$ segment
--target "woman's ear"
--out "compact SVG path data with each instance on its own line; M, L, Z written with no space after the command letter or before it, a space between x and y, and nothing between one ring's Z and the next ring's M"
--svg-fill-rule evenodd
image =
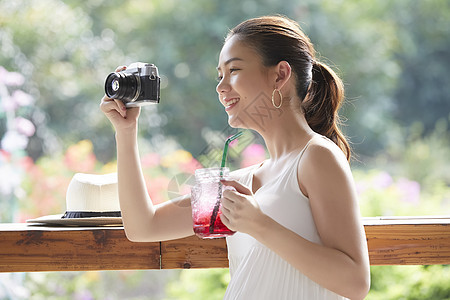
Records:
M286 61L280 61L277 65L275 69L276 73L276 86L275 88L279 90L286 84L291 77L292 73L292 70L290 64Z

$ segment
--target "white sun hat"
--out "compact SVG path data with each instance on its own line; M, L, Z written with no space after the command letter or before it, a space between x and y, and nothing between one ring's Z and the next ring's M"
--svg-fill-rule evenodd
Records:
M45 216L34 219L27 220L27 223L49 224L54 225L77 226L91 226L110 225L121 226L122 224L118 193L117 173L113 173L101 175L93 174L78 173L73 176L66 193L66 212L62 214Z

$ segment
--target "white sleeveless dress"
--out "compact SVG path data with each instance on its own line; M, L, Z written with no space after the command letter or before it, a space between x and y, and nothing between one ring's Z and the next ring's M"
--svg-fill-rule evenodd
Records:
M231 236L226 238L228 250L229 267L231 279L223 299L259 299L274 299L279 300L291 299L316 300L320 299L335 300L347 299L330 291L311 280L271 250L247 234L238 232ZM299 187L297 177L298 164L307 146L299 153L294 153L286 156L283 170L279 174L275 174L272 180L261 187L254 196L263 212L285 227L295 232L304 238L314 243L322 244L314 222L308 198L304 196ZM256 165L240 171L241 177L236 179L248 187L252 187L254 173L261 165Z

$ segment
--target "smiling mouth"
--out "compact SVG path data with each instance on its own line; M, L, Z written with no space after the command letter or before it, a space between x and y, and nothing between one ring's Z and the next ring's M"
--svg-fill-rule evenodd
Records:
M239 103L239 98L235 98L231 99L229 101L225 101L226 105L225 103L225 109L228 110L232 108L238 101Z

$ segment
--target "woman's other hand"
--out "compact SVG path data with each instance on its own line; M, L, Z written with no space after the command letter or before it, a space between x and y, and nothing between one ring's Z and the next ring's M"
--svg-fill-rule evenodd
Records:
M221 201L222 205L221 210L222 210L221 221L231 230L242 232L252 235L253 232L259 228L259 224L263 219L264 215L253 196L253 194L249 188L234 180L221 180L222 184L228 187L232 187L235 189L224 189Z

